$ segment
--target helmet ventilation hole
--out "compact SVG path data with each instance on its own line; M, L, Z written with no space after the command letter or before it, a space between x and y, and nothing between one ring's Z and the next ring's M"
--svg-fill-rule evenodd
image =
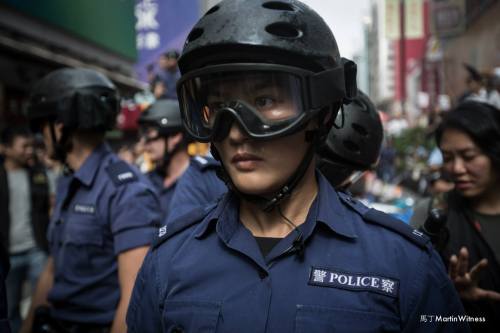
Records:
M263 2L262 7L273 10L293 11L295 11L295 9L291 4L277 1L270 1L265 3L264 4Z
M346 148L352 152L358 154L360 153L360 148L357 144L350 140L344 140L343 143Z
M364 137L368 136L368 131L362 126L358 124L354 123L350 125L354 130L362 136Z
M204 16L209 15L219 10L220 6L218 5L216 5L214 6L208 10L205 14L206 15Z
M187 43L191 42L199 38L203 33L205 31L201 28L194 28L189 34L186 40L186 44Z
M279 22L268 25L265 29L268 33L278 37L287 38L293 38L291 39L300 38L302 35L302 31L297 28L293 25L289 23L285 22Z

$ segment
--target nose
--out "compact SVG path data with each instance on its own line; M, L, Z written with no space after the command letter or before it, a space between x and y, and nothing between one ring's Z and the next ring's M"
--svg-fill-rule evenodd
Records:
M240 144L248 140L249 140L249 138L238 123L237 122L233 122L230 129L228 136L229 140L231 144Z
M466 172L465 162L464 162L462 158L458 157L457 157L453 159L452 164L452 172L455 174L462 174Z

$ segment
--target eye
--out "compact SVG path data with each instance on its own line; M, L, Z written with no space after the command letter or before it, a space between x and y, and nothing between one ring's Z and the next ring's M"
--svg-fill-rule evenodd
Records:
M259 109L268 109L274 106L275 104L275 99L271 97L265 96L261 97L259 97L255 99L254 105Z
M463 157L465 161L471 161L477 157L477 154L473 154L474 153L470 154L465 154Z

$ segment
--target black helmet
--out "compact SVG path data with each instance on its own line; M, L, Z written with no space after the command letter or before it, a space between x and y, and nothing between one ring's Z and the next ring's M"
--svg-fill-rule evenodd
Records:
M383 138L383 126L379 115L375 107L367 95L359 90L357 96L351 103L345 107L344 113L339 113L337 117L336 123L340 123L342 126L338 128L333 127L330 131L325 142L319 150L320 168L330 181L333 177L336 180L331 183L339 183L355 171L364 171L372 168L377 164Z
M164 99L160 99L151 104L140 116L137 123L141 126L146 126L148 125L157 127L161 136L167 136L173 133L180 132L184 130L183 126L178 102L176 100Z
M182 76L177 85L181 110L186 129L200 141L216 141L227 132L232 120L226 118L232 116L249 136L255 139L266 139L292 134L321 111L333 107L335 113L343 101L356 94L355 64L340 57L335 39L330 29L320 16L306 5L296 0L268 1L256 0L223 0L212 8L201 18L188 35L179 64ZM288 96L293 96L297 111L290 117L278 122L260 117L253 104L243 100L229 100L212 107L208 97L213 91L214 82L227 82L236 77L245 78L256 73L269 82L279 81Z
M313 158L315 144L325 137L332 122L324 123L329 110L335 115L342 103L356 94L356 67L354 63L340 57L335 39L330 29L321 17L306 5L296 0L265 1L261 0L223 0L212 8L201 18L188 35L179 63L182 76L176 85L184 126L191 136L202 142L223 140L228 134L233 122L237 122L240 128L252 139L265 140L290 135L304 129L311 120L319 119L320 129L310 131L305 139L312 142L296 171L270 199L240 193L226 173L222 173L230 188L243 197L258 202L263 210L271 210L290 194L305 173ZM214 156L217 158L217 152L212 145Z
M77 129L82 130L93 130L104 131L113 127L118 111L119 98L117 90L113 83L104 75L93 70L80 68L63 68L50 73L37 82L31 92L28 109L28 117L33 125L45 120L60 122L64 124L65 129L69 131Z

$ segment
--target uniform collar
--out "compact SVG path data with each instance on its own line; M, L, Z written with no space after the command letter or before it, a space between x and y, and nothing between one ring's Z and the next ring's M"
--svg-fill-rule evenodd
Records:
M107 143L103 143L96 147L93 151L87 158L79 169L74 173L73 177L79 180L83 184L87 186L91 185L96 175L103 155L108 154L112 151Z
M336 233L349 238L357 238L352 221L345 216L346 208L340 201L338 194L333 188L325 177L319 172L316 173L318 181L318 194L311 210L313 213L313 208L317 210L317 214L315 220L323 224Z
M310 235L318 222L323 224L335 233L348 238L357 238L352 222L345 217L346 208L340 201L337 193L322 174L317 171L318 187L318 194L311 207L306 221L301 227L306 237ZM200 238L210 230L210 226L217 222L217 231L224 241L228 241L241 224L238 214L238 200L237 195L230 191L228 191L216 208L207 216L206 223L201 223L195 237Z

